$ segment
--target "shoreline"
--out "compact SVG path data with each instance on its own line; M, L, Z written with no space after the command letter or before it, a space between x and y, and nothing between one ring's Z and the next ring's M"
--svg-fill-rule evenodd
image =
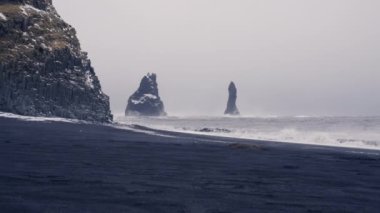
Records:
M204 133L190 132L180 131L176 131L157 129L139 125L132 125L136 130L147 131L154 132L160 134L164 136L172 136L176 137L180 136L187 137L204 138L202 139L208 138L210 143L213 139L216 143L231 143L231 141L238 141L239 143L250 144L259 144L264 146L273 147L279 147L283 146L288 147L300 148L304 147L305 148L309 147L310 149L333 150L346 152L349 151L363 153L367 154L380 155L380 149L375 149L355 147L339 146L330 145L324 144L317 144L297 142L278 141L270 140L261 140L245 138L234 137L215 135Z
M201 138L207 138L211 140L213 139L219 142L225 143L232 140L237 141L244 143L259 143L263 145L274 146L278 146L284 144L287 146L298 146L300 147L307 146L324 149L324 148L341 150L342 151L350 151L371 154L380 155L380 148L375 149L373 148L350 146L341 146L330 144L302 143L304 142L279 141L277 140L266 140L238 137L210 134L200 132L190 131L180 131L160 129L155 128L141 125L137 124L128 124L118 121L114 121L111 123L101 123L78 120L74 119L70 119L55 117L42 117L24 116L11 113L0 112L0 118L11 119L17 119L22 121L41 122L61 122L81 124L96 125L100 125L113 128L124 130L131 131L164 137L174 137L183 136Z
M367 153L354 153L361 150L247 140L243 140L160 132L164 137L94 124L53 121L49 122L34 122L0 117L0 189L0 208L4 212L190 212L198 213L237 212L335 212L339 211L352 212L376 212L380 207L380 156Z
M126 118L122 117L115 120L122 124L147 126L146 127L153 129L183 133L239 139L257 140L264 141L326 146L335 147L341 147L371 150L380 150L380 136L379 132L380 128L380 122L379 118L372 118L362 117L358 118L348 117L344 118L338 117L327 117L305 118L285 117L265 119L261 118L236 118L216 117L212 118L208 117L188 117L183 119L166 117L155 118L143 117L130 117Z

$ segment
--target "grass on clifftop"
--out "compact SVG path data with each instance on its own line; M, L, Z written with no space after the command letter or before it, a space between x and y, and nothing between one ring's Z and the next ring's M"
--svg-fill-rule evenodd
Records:
M8 16L14 15L15 14L19 14L17 13L21 12L20 4L0 3L0 12L3 13Z
M29 7L23 7L23 4L0 3L0 13L3 13L8 19L0 22L0 31L4 32L0 41L0 59L3 61L7 61L16 59L21 55L28 56L28 55L32 56L34 52L41 51L41 47L45 51L52 51L65 48L72 48L72 46L79 46L79 42L76 38L76 32L72 27L64 22L54 10L48 11L43 11ZM24 23L27 24L26 28L21 27ZM16 24L10 24L11 22Z

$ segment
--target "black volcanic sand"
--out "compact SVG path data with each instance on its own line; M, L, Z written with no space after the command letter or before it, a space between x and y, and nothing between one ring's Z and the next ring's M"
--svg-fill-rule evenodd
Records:
M380 212L380 152L358 150L231 139L161 132L172 136L165 137L127 131L99 125L65 123L61 122L34 122L0 117L0 212L151 212L155 213L166 212L220 213L235 212Z

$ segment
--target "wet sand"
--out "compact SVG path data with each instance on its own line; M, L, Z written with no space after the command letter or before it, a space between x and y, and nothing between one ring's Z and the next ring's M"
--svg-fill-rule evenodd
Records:
M123 130L95 124L79 124L59 122L42 122L24 121L11 118L0 118L0 212L170 212L212 213L259 212L377 212L380 208L380 151L372 151L269 142L233 139L208 136L199 136L161 131L156 135Z

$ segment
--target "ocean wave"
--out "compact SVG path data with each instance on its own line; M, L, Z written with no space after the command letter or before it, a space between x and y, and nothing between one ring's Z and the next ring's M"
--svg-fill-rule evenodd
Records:
M198 116L196 117L171 117L149 118L144 117L122 118L122 122L146 126L150 128L163 130L196 134L219 136L233 138L238 138L258 140L320 145L327 146L345 147L380 150L380 117L310 117L306 116L288 117L224 117Z
M168 131L183 132L199 134L199 133L208 135L229 137L232 138L236 138L258 140L267 141L284 142L293 143L308 144L329 146L346 147L356 148L373 149L380 149L380 140L369 140L363 139L353 138L348 135L344 133L314 132L303 132L293 129L284 129L277 132L253 132L246 130L234 130L214 128L191 129L187 128L179 128L159 127L160 129L164 129ZM380 138L380 134L376 136Z

